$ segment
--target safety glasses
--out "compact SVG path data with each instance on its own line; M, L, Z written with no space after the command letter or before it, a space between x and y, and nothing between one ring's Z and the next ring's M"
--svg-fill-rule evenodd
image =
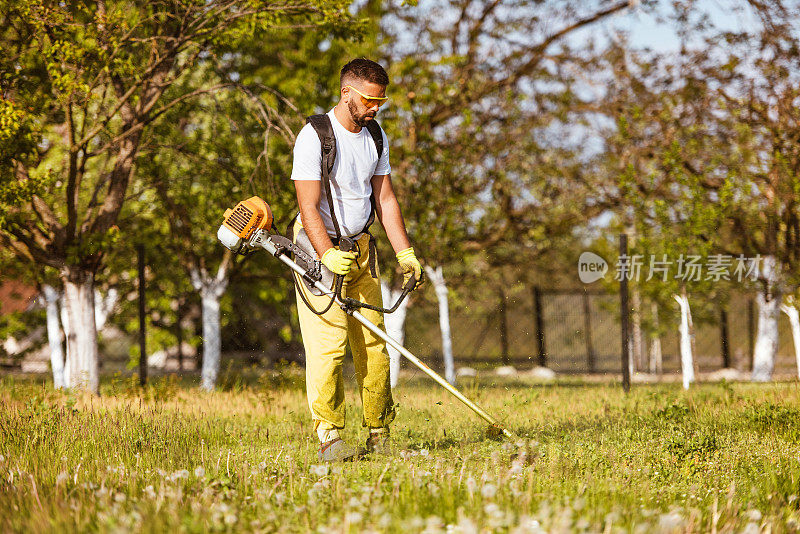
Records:
M388 97L379 97L369 96L362 93L350 85L345 86L349 88L358 94L361 98L362 103L369 108L376 105L380 108L388 99Z

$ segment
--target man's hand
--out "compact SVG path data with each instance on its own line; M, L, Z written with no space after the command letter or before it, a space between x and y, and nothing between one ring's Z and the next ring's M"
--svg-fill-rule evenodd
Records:
M424 283L425 279L421 265L415 254L413 247L410 247L397 253L396 257L403 273L403 288L407 284L412 275L416 278L416 283L413 289L420 288Z
M350 252L345 252L335 248L331 247L324 253L320 259L325 266L334 273L340 275L345 275L349 273L356 261L356 255Z

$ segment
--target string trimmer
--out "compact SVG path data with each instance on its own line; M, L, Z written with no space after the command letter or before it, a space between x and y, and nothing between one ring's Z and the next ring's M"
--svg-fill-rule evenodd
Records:
M237 204L235 208L226 210L223 223L218 230L217 236L224 246L238 254L248 254L261 247L288 266L293 272L293 276L298 276L322 294L331 297L331 302L339 305L343 310L388 344L393 347L403 356L490 424L490 434L497 434L501 433L510 438L515 437L508 429L504 428L490 415L471 401L402 345L362 315L357 309L362 308L370 308L386 313L392 313L417 282L413 277L404 286L402 295L390 309L378 308L342 295L342 277L335 278L332 287L327 287L323 284L320 264L313 254L303 249L286 237L279 234L273 223L273 216L269 205L260 197L252 197Z

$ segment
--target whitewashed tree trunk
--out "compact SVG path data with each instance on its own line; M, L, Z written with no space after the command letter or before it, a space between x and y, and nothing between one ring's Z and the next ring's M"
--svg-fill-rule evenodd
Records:
M60 293L53 287L46 283L43 287L43 292L46 305L46 314L48 341L50 352L51 367L53 375L54 388L59 389L65 387L64 376L64 354L62 343L61 322L59 316L59 308L58 303L61 297Z
M650 373L661 376L663 372L663 360L661 342L659 331L659 316L658 305L654 302L651 307L652 313L652 319L654 330L650 344L649 359L649 363Z
M427 275L434 287L439 306L439 318L442 343L442 348L445 370L445 378L449 383L454 385L456 382L456 378L453 354L449 313L448 289L443 274L441 265L434 268L425 265L425 270Z
M218 270L216 276L211 277L204 268L200 269L193 268L189 271L193 287L200 293L201 298L203 329L203 361L201 373L201 388L209 392L215 387L220 368L221 350L220 315L220 299L228 285L227 268L227 262L223 261Z
M70 377L70 348L69 343L66 342L69 338L69 322L66 305L65 295L62 292L60 311L61 325L65 342L64 346L64 361L62 375L63 388L71 388Z
M401 344L404 344L405 334L404 327L409 301L407 297L398 307L396 311L390 314L384 314L384 322L387 333ZM390 359L390 381L392 389L397 386L401 362L401 354L393 347L387 344L387 348ZM381 285L384 307L392 306L402 293L402 289L392 290L385 281L381 280Z
M645 366L644 361L645 356L644 351L644 346L642 338L641 315L641 298L638 285L634 284L631 293L631 300L632 308L631 312L632 328L632 349L631 353L633 357L631 360L631 374L634 372L644 371Z
M682 295L673 295L673 297L679 304L681 315L679 330L680 338L680 349L683 384L684 389L689 389L690 384L695 381L692 348L690 325L690 316L691 312L688 297L684 294Z
M796 358L797 369L798 373L798 378L800 378L800 315L793 299L789 298L786 304L781 305L781 309L788 317L790 322Z
M95 319L94 294L94 273L88 273L79 268L66 268L62 275L64 287L64 305L66 312L65 333L66 331L68 363L65 367L66 386L99 394L99 370L97 334Z
M766 281L766 289L757 295L756 300L758 311L758 325L753 357L753 367L751 381L764 382L771 380L774 367L778 344L778 321L782 296L776 285L778 275L775 257L765 256L762 261L759 270L759 278Z
M95 319L96 327L98 331L102 330L105 325L119 298L119 294L117 288L110 288L107 294L104 297L99 290L95 290Z

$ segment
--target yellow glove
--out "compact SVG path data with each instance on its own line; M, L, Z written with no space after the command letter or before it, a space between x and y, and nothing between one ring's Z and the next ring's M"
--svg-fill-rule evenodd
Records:
M408 282L412 275L414 275L416 279L416 286L412 289L416 289L422 286L424 282L424 274L420 262L416 257L413 247L410 247L397 253L396 256L398 262L403 272L403 287Z
M349 273L356 261L356 256L351 252L344 252L333 247L324 252L320 259L323 264L332 272L339 275L345 275Z

